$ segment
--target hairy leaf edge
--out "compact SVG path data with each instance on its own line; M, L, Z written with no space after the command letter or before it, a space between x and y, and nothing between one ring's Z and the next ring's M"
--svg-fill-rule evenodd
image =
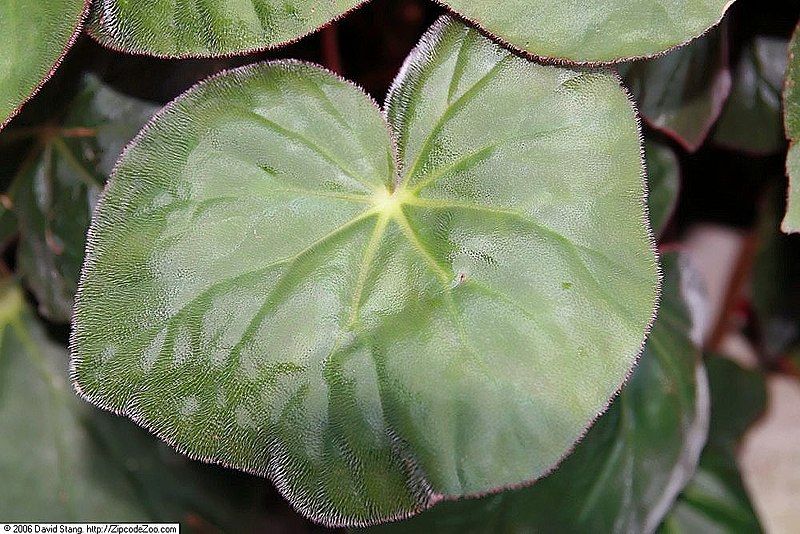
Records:
M705 35L720 24L730 8L737 0L730 0L724 5L720 15L711 25L702 32L682 42L677 43L663 50L649 54L624 56L609 60L583 60L566 57L550 56L533 53L506 41L500 36L492 32L479 22L464 15L447 4L447 0L431 0L441 7L452 17L463 22L479 31L484 36L503 47L528 60L547 65L566 67L608 67L632 61L644 59L655 59L690 44Z
M308 510L300 507L279 476L253 469L243 469L225 461L192 453L188 448L170 439L139 417L134 416L121 409L115 409L83 390L80 384L77 369L80 360L76 348L75 311L81 299L86 273L94 258L92 251L96 244L95 230L100 206L104 204L106 195L119 167L127 157L128 153L149 133L154 124L186 98L192 95L207 83L228 75L245 73L265 67L300 65L319 69L356 89L365 96L385 119L387 110L381 106L357 84L323 67L310 62L288 59L282 59L251 64L231 69L226 69L200 81L159 110L126 147L121 154L102 192L93 214L87 237L86 252L73 308L73 321L69 342L70 363L69 368L70 379L74 389L81 398L100 408L129 418L189 458L268 478L274 483L281 494L296 510L314 521L329 527L364 527L391 521L399 521L413 516L433 506L443 500L456 500L464 498L473 498L528 486L553 472L583 438L599 417L605 413L633 374L658 312L662 289L663 273L659 262L655 239L650 223L649 212L646 200L648 192L640 116L631 95L615 71L607 71L614 77L629 103L635 119L639 141L640 161L643 195L640 201L643 211L643 221L657 271L657 281L654 287L654 306L631 368L605 404L581 431L575 442L554 464L539 475L516 484L499 486L480 493L449 496L435 492L424 477L420 480L421 486L427 486L426 498L415 509L402 511L394 515L361 520L354 520L343 517L324 518ZM412 59L430 50L443 27L453 19L444 15L430 27L406 59L390 90L395 90L407 75ZM396 134L390 124L384 119L391 143L396 165L399 161Z
M327 28L364 6L369 0L359 0L357 4L323 23L313 27L301 34L293 38L262 46L258 46L227 52L216 53L212 52L208 53L191 52L172 54L149 51L143 48L125 48L105 39L96 32L92 24L86 24L86 33L96 42L103 47L115 52L137 56L152 57L163 59L189 59L232 58L262 52L275 50L298 42Z
M44 86L53 76L61 65L67 54L77 40L81 33L88 15L92 0L84 0L83 8L70 38L64 46L61 53L46 75L30 93L26 98L24 98L0 124L0 132L19 114L22 109Z
M659 311L664 274L659 260L657 241L652 228L647 200L649 192L642 126L641 118L632 95L615 69L599 66L600 70L604 70L614 78L627 99L636 123L640 157L640 174L643 196L639 199L642 210L642 222L647 233L650 251L656 264L657 280L654 290L654 307L645 329L642 340L627 374L614 390L613 394L581 431L575 441L554 464L537 476L518 483L500 486L481 492L456 495L442 495L442 500L451 501L455 500L479 498L509 490L521 489L529 486L553 473L574 450L598 419L607 412L613 402L619 395L635 371ZM388 105L405 81L409 74L415 68L414 63L422 58L431 56L441 38L443 29L454 20L458 21L459 17L444 15L435 21L408 55L391 85L387 94L383 111L392 133L394 129L388 121ZM575 65L565 64L557 66L564 68L575 68ZM585 64L576 68L593 68ZM396 143L396 136L394 132L391 139ZM500 43L494 43L509 50ZM518 55L513 49L509 51ZM482 33L481 28L475 28Z
M474 28L492 41L526 59L546 65L600 67L613 65L641 59L654 59L689 44L698 39L720 24L730 8L737 0L730 0L724 6L718 19L701 33L686 40L675 44L663 50L649 54L619 57L611 60L594 61L536 54L514 45L487 29L480 23L463 15L447 4L445 0L431 0L436 4L443 8L450 16L461 21ZM371 0L360 0L358 4L325 22L294 38L267 45L243 49L231 52L217 53L197 53L193 52L173 54L158 53L141 49L127 49L107 41L97 34L92 25L87 25L86 33L100 45L111 50L122 53L167 59L212 58L229 58L277 49L295 43L332 25L367 4Z

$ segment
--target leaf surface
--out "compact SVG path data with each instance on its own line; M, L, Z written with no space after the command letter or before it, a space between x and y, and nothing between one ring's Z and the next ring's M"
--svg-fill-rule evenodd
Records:
M56 124L46 124L32 129L39 141L15 177L10 193L13 210L19 222L20 234L16 270L37 298L40 312L55 322L68 322L71 316L91 212L119 153L157 109L153 105L118 93L91 76L87 75L78 94L70 104L64 118Z
M90 521L135 522L156 521L188 523L237 530L251 527L256 515L247 502L253 487L227 475L223 491L218 477L214 478L206 466L195 465L171 451L128 421L90 408L75 397L68 382L66 350L51 341L24 302L21 289L5 282L0 290L0 425L5 436L14 436L12 441L4 440L0 449L0 516L7 520L49 522Z
M685 43L702 34L721 20L733 0L590 0L582 2L542 0L438 0L516 48L537 56L577 62L611 62L656 54Z
M720 114L731 89L731 75L728 63L727 28L723 25L686 46L679 48L659 57L623 65L619 68L639 107L639 111L651 126L662 131L680 143L686 150L693 152L700 147Z
M656 236L661 236L669 223L677 204L680 187L680 168L678 159L673 150L664 144L646 139L645 146L645 151L648 179L648 205L652 228Z
M0 106L0 130L17 113L21 105L31 97L51 75L78 34L85 9L88 5L88 0L4 0L0 5Z
M519 532L652 532L659 524L696 465L706 434L708 421L707 386L698 353L689 336L693 321L682 297L678 254L672 253L662 257L665 273L663 301L639 364L630 380L606 414L602 415L575 449L554 472L531 486L481 498L442 503L412 519L371 529L377 532L437 532L448 533Z
M733 362L724 358L713 356L707 359L707 365L711 395L711 418L708 442L702 454L697 471L660 529L662 533L760 533L762 529L739 473L735 456L735 446L749 425L764 412L766 405L766 388L764 378L759 372L743 369Z
M734 71L733 88L714 132L713 140L716 144L729 149L755 154L770 154L780 151L784 148L785 142L781 126L781 90L787 63L787 43L785 39L765 36L757 36L744 45L739 62Z
M155 0L132 2L125 0L99 0L93 2L88 24L90 33L102 44L120 51L170 57L183 56L216 56L245 53L278 46L298 39L337 18L361 4L364 0L211 0L201 2L176 2L172 0Z
M784 123L786 136L790 142L790 146L786 164L786 171L789 178L789 189L787 197L787 211L781 227L785 233L795 233L800 232L800 142L800 80L800 25L799 25L789 45L788 64L783 95Z
M172 103L147 127L121 159L94 220L74 318L73 361L78 388L92 403L127 414L188 454L270 477L298 510L329 525L360 524L411 514L443 497L479 493L539 477L553 467L607 403L633 365L652 315L657 289L656 263L644 214L642 172L637 125L631 105L616 78L607 73L535 65L513 55L461 24L442 18L415 49L388 97L386 119L365 94L330 73L306 64L279 62L245 67L208 80Z
M774 188L766 193L760 212L757 228L758 246L754 260L752 279L752 301L760 337L759 352L771 363L800 349L800 244L795 236L783 234L780 230L781 219L784 215L783 206L783 191Z

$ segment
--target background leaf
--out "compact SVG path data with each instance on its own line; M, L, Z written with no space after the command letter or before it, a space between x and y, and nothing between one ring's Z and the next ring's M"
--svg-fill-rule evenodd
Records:
M485 0L477 2L472 0L439 0L468 19L517 48L537 56L581 62L609 62L657 54L684 43L700 35L720 21L724 13L732 2L728 0L616 0L608 1L594 0L579 2L555 2L548 0Z
M673 150L663 144L649 140L645 140L645 152L648 180L648 204L651 223L656 236L662 235L672 216L677 205L680 186L680 168L678 159Z
M16 114L22 104L30 98L51 75L78 34L84 11L90 0L14 0L0 2L0 49L2 53L0 64L0 130Z
M759 372L746 370L728 359L712 356L706 360L711 394L711 419L708 442L702 453L697 472L678 500L661 529L665 533L699 532L708 533L757 533L763 531L743 484L736 462L735 453L736 444L750 424L764 412L766 404L766 388L763 376Z
M390 94L387 114L399 143L397 159L385 119L364 94L331 74L301 63L270 63L230 71L197 86L162 111L121 160L94 221L74 322L73 352L76 377L83 394L98 405L126 413L190 455L270 476L298 510L329 525L366 523L411 513L444 496L481 492L539 477L557 462L616 391L638 353L653 311L657 283L656 264L644 218L639 134L632 106L612 74L534 65L510 53L465 26L444 18L424 37Z
M24 129L38 136L38 142L14 179L10 194L12 206L19 222L20 238L17 257L17 272L37 298L41 314L56 322L69 322L91 214L101 190L120 152L157 108L151 104L125 96L105 86L95 77L87 75L78 94L67 108L64 118L56 124Z
M602 416L556 471L529 487L476 499L442 503L413 519L372 529L381 532L652 532L692 473L706 436L708 416L705 370L700 366L698 352L689 338L692 322L681 295L681 279L678 254L672 253L662 257L665 272L663 302L638 366L629 382L606 414Z
M620 71L637 102L640 112L649 125L667 134L690 152L696 151L702 144L721 112L731 88L731 75L728 62L728 45L727 26L723 25L687 45L656 58L620 65Z
M120 51L170 57L189 56L217 56L246 53L256 50L275 47L298 39L358 6L363 0L328 0L324 2L312 0L255 0L248 2L231 2L224 0L212 0L200 3L175 2L171 0L151 0L147 2L130 2L123 0L105 0L93 2L89 23L89 32L103 44Z
M766 361L773 362L789 352L800 348L800 247L795 236L787 236L778 231L782 212L782 203L779 198L784 193L776 188L766 195L762 206L757 229L758 246L755 254L752 278L752 301L761 343L760 352Z
M726 148L756 154L770 154L781 150L786 145L781 127L780 111L781 107L781 87L786 67L786 41L780 38L763 36L758 36L745 44L735 70L733 88L714 133L714 142Z

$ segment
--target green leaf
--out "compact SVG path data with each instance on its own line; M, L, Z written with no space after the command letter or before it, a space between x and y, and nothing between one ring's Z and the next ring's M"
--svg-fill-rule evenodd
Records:
M477 499L442 503L413 519L372 529L377 531L454 533L505 532L652 532L659 523L696 465L707 431L707 387L698 352L690 338L692 320L681 295L682 277L677 253L662 256L665 274L663 302L639 363L631 379L606 414L602 416L556 471L531 486Z
M223 492L218 479L165 448L128 421L90 408L75 397L67 380L67 355L64 349L48 340L44 331L25 305L20 289L5 282L0 290L0 426L5 436L13 436L13 440L4 440L0 449L0 515L4 520L50 522L81 521L156 521L183 522L192 518L193 522L231 528L246 527L255 516L247 507L247 486L229 477Z
M759 350L768 360L773 361L789 352L800 348L800 244L795 236L787 236L779 231L780 221L783 214L782 191L775 189L767 193L759 217L757 230L758 246L754 260L752 280L752 299L760 340Z
M656 264L645 220L639 134L633 110L616 78L607 73L533 65L490 42L478 32L445 18L435 25L412 54L389 95L386 119L363 92L324 70L295 62L266 63L235 70L205 81L172 103L147 127L121 159L94 220L75 313L72 349L77 382L84 396L104 408L126 413L187 454L271 477L295 508L328 525L361 524L409 514L446 496L479 493L539 477L554 466L607 403L633 365L653 313L657 286Z
M743 484L735 459L735 445L749 425L764 411L766 404L766 389L763 376L758 372L745 370L730 360L712 356L707 362L711 396L711 419L708 442L702 454L698 469L689 485L685 489L660 530L665 533L746 533L763 531Z
M0 62L0 130L18 112L21 105L31 97L52 74L79 33L84 12L88 8L89 0L4 0L0 5L0 48L3 58Z
M645 140L645 154L648 178L648 202L651 224L656 235L661 236L671 218L677 204L680 186L680 169L678 159L672 149L665 145L651 140Z
M89 76L84 81L78 94L68 107L65 117L56 125L50 124L28 130L40 139L15 178L10 194L20 228L20 242L18 250L18 272L39 301L39 312L55 322L69 322L85 246L85 237L89 224L92 209L119 153L156 110L154 105L125 96L105 86L96 78Z
M690 44L653 59L622 65L620 71L638 103L639 111L651 126L667 134L681 144L686 150L693 152L700 147L720 114L731 89L731 77L728 62L727 28L723 25Z
M4 251L18 230L18 223L14 212L5 205L10 203L7 196L3 195L0 195L0 251Z
M716 534L734 533L741 534L762 532L761 526L745 489L733 454L714 446L709 446L704 451L697 471L658 532L664 534L693 533Z
M296 40L352 10L366 0L327 0L323 2L315 0L209 0L202 2L176 2L172 0L150 0L146 2L132 2L125 0L105 0L93 2L88 25L90 34L104 45L119 51L171 57L184 56L215 56L246 53L279 46Z
M733 451L746 430L765 412L767 399L765 379L761 372L745 369L727 358L712 355L706 358L706 365L709 375L712 409L708 443Z
M719 22L733 0L637 0L591 1L587 3L554 2L547 0L476 1L470 0L439 0L444 4L516 48L534 55L578 62L603 63L657 54L687 42L700 35ZM326 2L307 0L269 0L235 1L211 0L200 3L175 2L171 0L152 0L146 3L121 0L106 0L92 3L89 32L104 45L122 51L162 56L211 56L241 53L278 46L298 39L362 4L366 0L333 0Z
M0 490L0 516L18 521L148 521L179 522L194 528L220 528L231 531L251 531L265 519L260 500L263 488L257 479L247 479L197 464L173 452L127 420L89 408L75 398L67 381L67 354L63 348L51 342L24 303L19 288L6 285L0 291L0 427L16 439L0 450L0 476L4 482Z
M784 121L786 136L790 142L790 148L787 156L786 171L789 178L789 189L787 197L787 210L781 226L783 231L787 233L795 233L800 232L800 182L800 150L798 142L800 138L800 25L798 25L790 44L787 70L783 96L784 110Z
M548 0L438 0L514 47L536 56L579 62L608 62L654 55L685 43L702 34L720 21L733 0L590 0L565 2Z
M781 89L787 62L786 55L787 44L785 39L763 36L758 36L744 46L740 60L734 72L733 88L714 133L713 139L715 143L726 148L757 154L768 154L781 151L786 143L781 128Z

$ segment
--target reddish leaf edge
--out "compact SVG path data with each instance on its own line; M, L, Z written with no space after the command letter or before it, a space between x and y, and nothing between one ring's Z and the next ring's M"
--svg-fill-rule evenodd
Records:
M172 54L155 52L142 49L126 48L105 40L102 36L98 35L91 24L87 25L86 32L90 38L104 48L120 53L137 56L152 57L162 59L193 59L232 58L269 51L273 51L298 42L307 37L314 35L335 24L340 20L364 6L369 0L360 0L357 4L323 23L308 30L293 38L262 46L251 47L233 51L216 53L212 52L189 52Z
M616 79L618 85L625 95L635 119L639 143L641 176L643 192L640 202L650 250L656 263L657 279L654 289L654 306L630 368L610 397L579 433L573 444L549 467L536 476L517 483L499 486L477 493L449 495L436 492L422 473L420 484L426 488L417 507L391 515L359 520L343 517L322 517L309 510L301 508L279 476L255 469L243 469L223 460L206 457L194 453L139 417L128 414L124 409L115 409L84 390L78 382L77 366L79 359L76 349L75 313L72 320L73 327L70 333L69 348L70 357L69 374L73 388L79 397L99 408L130 419L166 443L175 450L193 460L214 464L270 479L280 493L297 512L316 523L332 528L355 527L366 527L410 518L443 501L477 498L529 486L554 472L584 438L596 421L606 412L628 382L635 371L659 310L662 295L663 273L658 257L658 250L651 224L647 202L648 190L641 119L632 96L615 70L605 70ZM103 204L110 186L114 182L118 168L130 152L148 134L155 124L175 106L213 80L233 74L244 74L259 68L280 66L301 65L318 69L355 88L365 95L385 119L387 108L381 106L357 84L316 63L291 59L281 59L260 62L221 71L199 82L167 104L153 116L122 152L102 192L93 214L86 245L87 256L96 241L94 232L99 207ZM428 50L441 30L452 19L446 15L439 18L426 32L406 59L391 87L400 86L414 58ZM73 308L75 310L82 296L87 262L83 265ZM384 119L389 134L395 159L399 160L396 135L391 125Z
M87 19L92 0L84 0L83 9L70 38L65 45L61 53L46 75L31 92L26 98L22 100L0 124L0 132L20 113L23 108L44 86L53 76L60 66L69 51L75 43L83 30L86 19Z
M690 44L705 35L720 24L736 0L729 0L724 6L718 19L701 33L686 40L675 44L663 50L649 54L624 56L608 60L586 60L567 57L551 56L534 53L506 41L500 36L487 29L481 22L463 15L447 4L447 0L431 0L446 11L448 15L474 28L487 38L499 45L530 61L546 65L565 67L587 67L591 68L608 67L638 60L657 58Z
M724 6L718 19L703 32L682 42L677 43L661 51L650 54L618 57L612 60L595 61L537 54L516 46L506 41L500 36L487 29L479 22L463 15L447 4L445 0L430 0L445 10L448 15L473 27L490 40L524 58L541 64L568 67L605 67L636 60L657 58L679 48L687 45L701 37L720 24L730 8L737 0L731 0ZM293 44L330 26L367 4L371 0L361 0L358 4L325 22L294 38L264 46L251 47L229 52L217 53L211 52L207 53L191 52L172 54L154 52L141 49L127 49L106 41L94 31L91 25L87 26L86 32L95 42L108 49L121 53L165 59L187 59L230 58L274 50Z

